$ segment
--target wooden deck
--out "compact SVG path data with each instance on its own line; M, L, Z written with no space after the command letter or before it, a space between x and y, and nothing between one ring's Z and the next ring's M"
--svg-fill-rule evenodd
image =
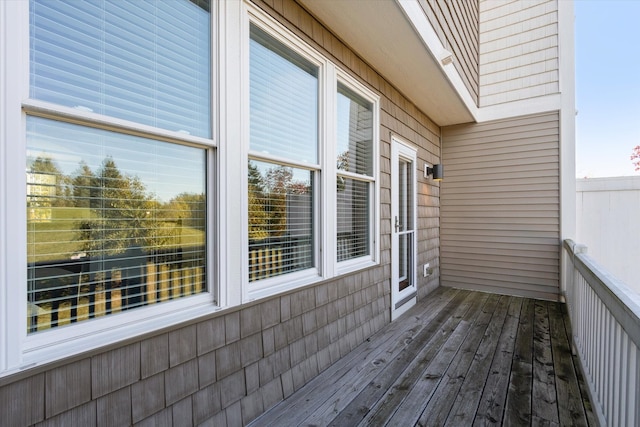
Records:
M386 327L292 395L254 421L252 426L384 426L402 426L541 425L597 425L577 363L570 353L568 319L562 304L552 302L451 289L441 288L396 321Z

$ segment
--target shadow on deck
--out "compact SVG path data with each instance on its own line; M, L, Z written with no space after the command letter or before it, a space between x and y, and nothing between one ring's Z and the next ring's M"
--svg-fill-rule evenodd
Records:
M253 426L335 425L342 426L510 425L597 425L578 363L570 353L570 327L565 307L559 303L446 288L440 288L397 320L386 327L285 400L255 420Z

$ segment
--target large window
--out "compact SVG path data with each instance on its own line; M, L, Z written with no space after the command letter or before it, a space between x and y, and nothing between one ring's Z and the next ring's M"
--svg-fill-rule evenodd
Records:
M249 26L249 126L247 174L247 234L246 267L249 299L292 288L376 263L377 173L376 149L378 118L378 98L361 84L324 57L256 10Z
M318 67L256 26L251 24L250 39L250 156L248 166L249 282L316 267L315 256L315 239L314 202L317 192L316 178L319 174L318 157Z
M206 292L206 263L208 146L207 139L211 138L211 71L210 14L208 1L50 1L30 0L30 98L47 103L47 118L27 108L27 274L28 332L33 332Z

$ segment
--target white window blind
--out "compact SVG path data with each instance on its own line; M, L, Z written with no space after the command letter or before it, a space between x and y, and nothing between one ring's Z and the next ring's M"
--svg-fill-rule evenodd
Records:
M102 130L37 117L27 116L27 222L29 331L33 332L206 291L206 254L206 150Z
M337 261L342 261L363 256L370 254L370 208L371 204L370 195L370 183L348 178L339 177L337 189Z
M174 0L170 1L50 1L30 0L31 48L31 97L37 99L170 130L205 137L211 137L210 78L210 17L208 1Z
M373 177L373 105L359 96L340 82L338 88L338 104L337 121L338 129L337 152L337 167L339 171L351 172L369 177Z
M251 24L250 45L250 149L255 152L263 153L287 158L295 162L314 164L318 164L318 68L259 28Z

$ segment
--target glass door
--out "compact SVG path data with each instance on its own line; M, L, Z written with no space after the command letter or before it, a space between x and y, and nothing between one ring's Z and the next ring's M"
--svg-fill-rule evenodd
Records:
M416 275L416 179L416 150L394 138L392 142L392 208L392 321L415 304L417 292Z

